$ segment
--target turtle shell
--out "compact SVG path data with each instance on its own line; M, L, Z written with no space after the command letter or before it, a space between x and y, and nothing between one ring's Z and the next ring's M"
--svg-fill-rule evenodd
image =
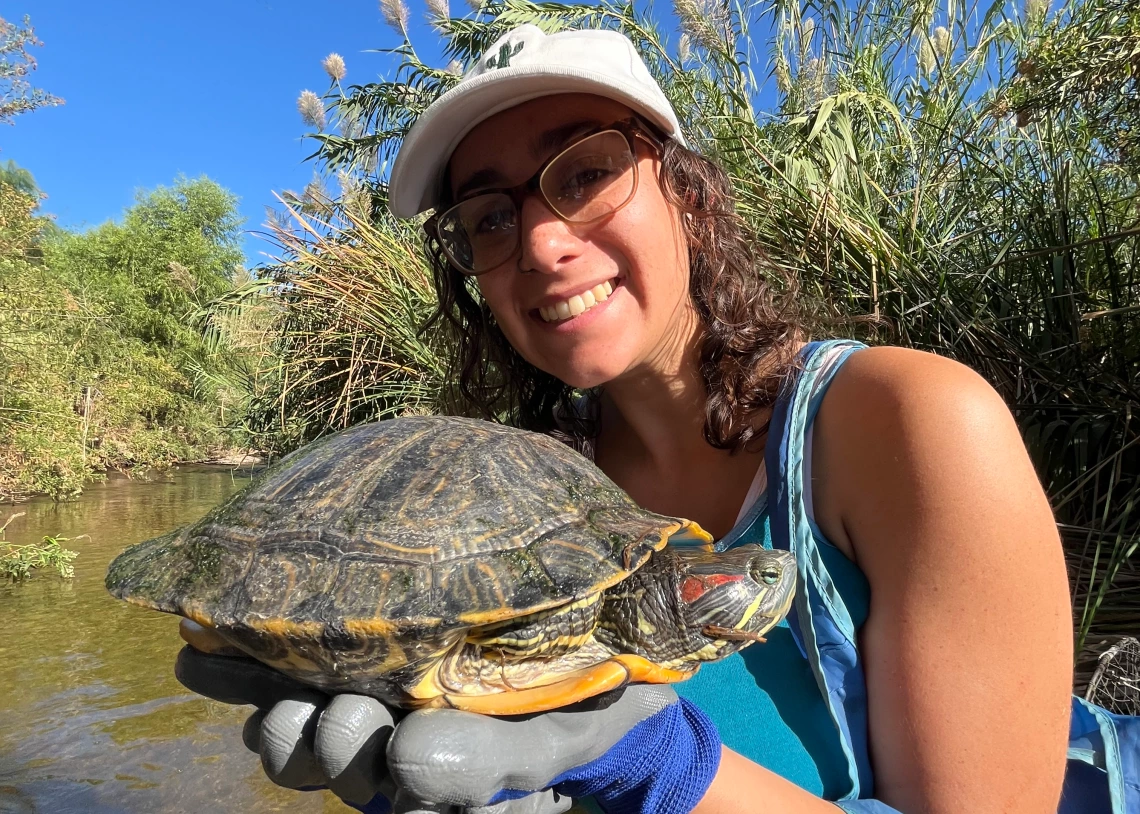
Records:
M551 437L477 420L453 417L406 417L357 426L315 442L282 459L252 485L192 526L128 549L111 564L105 584L114 595L134 603L184 616L214 629L243 650L305 681L331 689L352 689L398 700L399 688L369 686L366 682L416 667L440 655L474 626L500 622L583 598L620 582L677 534L704 534L686 521L644 511L587 459Z

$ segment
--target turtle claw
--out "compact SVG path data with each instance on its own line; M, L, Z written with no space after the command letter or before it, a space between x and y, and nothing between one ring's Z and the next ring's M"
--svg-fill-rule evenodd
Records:
M764 636L750 631L713 625L707 625L701 630L705 635L711 638L728 641L737 641L765 643L766 639Z
M514 692L520 689L520 688L513 684L511 682L507 676L506 663L506 656L504 652L500 650L498 651L500 671L500 678L504 685Z
M659 547L652 542L644 540L630 542L622 548L622 556L623 568L627 571L631 571L641 566Z

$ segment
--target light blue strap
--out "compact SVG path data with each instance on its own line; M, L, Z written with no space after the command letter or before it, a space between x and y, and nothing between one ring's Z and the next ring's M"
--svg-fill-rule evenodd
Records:
M838 808L849 814L901 814L897 810L877 800L869 799L862 800L851 800L839 801L835 803Z
M830 616L847 640L855 642L856 630L849 610L820 555L816 535L818 528L808 515L802 499L803 447L808 428L812 426L835 374L851 354L866 346L847 340L834 340L822 344L815 354L819 359L818 371L811 381L803 382L806 407L802 425L798 423L794 426L800 445L799 465L794 474L800 483L801 503L804 507L801 514L808 527L808 534L800 544L799 550L809 554L808 563L822 600L826 606Z
M831 378L845 358L862 345L844 340L810 343L801 354L802 370L791 390L776 401L764 457L769 475L769 501L773 547L791 551L796 555L798 572L797 592L788 621L792 634L808 661L834 723L847 764L850 789L843 799L856 799L873 788L867 741L866 690L855 642L851 618L827 572L815 542L803 497L803 468L804 438L810 415L814 415Z

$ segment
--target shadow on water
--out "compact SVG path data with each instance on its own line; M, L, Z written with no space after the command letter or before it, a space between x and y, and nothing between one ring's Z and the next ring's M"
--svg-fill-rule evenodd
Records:
M173 661L181 645L175 617L135 608L111 598L102 585L109 561L127 546L192 522L249 482L249 473L206 467L188 467L147 483L119 478L89 488L78 501L60 504L39 500L13 506L0 503L0 523L16 512L26 512L8 527L7 540L19 544L37 541L44 535L82 538L64 545L79 552L72 581L40 573L21 584L0 583L0 813L37 812L184 812L188 811L295 812L351 812L327 792L299 793L276 787L265 778L258 761L241 743L241 726L250 708L226 706L189 693L173 677Z

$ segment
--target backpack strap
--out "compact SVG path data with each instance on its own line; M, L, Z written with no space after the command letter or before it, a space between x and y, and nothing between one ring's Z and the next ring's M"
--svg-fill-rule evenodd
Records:
M855 643L855 632L849 612L832 581L823 562L804 503L803 464L805 434L835 373L851 354L866 346L848 339L809 343L801 352L801 372L775 403L764 460L769 474L769 505L773 547L790 551L796 556L798 573L797 591L787 620L794 639L810 665L837 731L847 763L851 787L843 799L850 800L872 793L872 779L867 740L867 702L864 678Z

